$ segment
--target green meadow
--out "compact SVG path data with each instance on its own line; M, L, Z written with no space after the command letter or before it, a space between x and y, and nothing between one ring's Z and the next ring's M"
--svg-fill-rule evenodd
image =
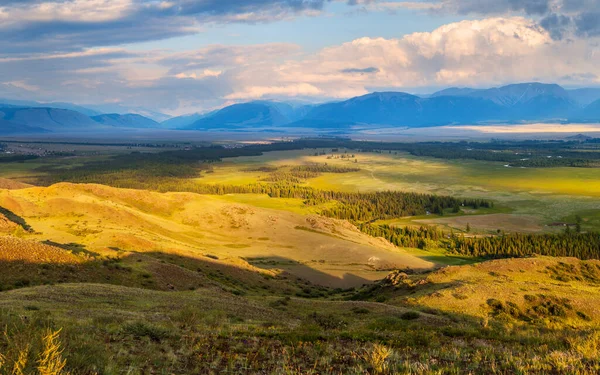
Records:
M326 173L307 180L306 184L319 189L361 192L395 190L490 199L497 203L494 209L481 209L476 212L463 211L462 214L473 214L482 215L502 213L525 219L544 230L553 230L549 223L574 221L576 216L582 217L584 229L600 229L600 170L595 168L517 168L505 167L503 163L471 160L447 160L425 157L417 157L404 153L362 153L347 149L349 155L356 158L338 158L344 151L315 156L315 152L325 150L311 150L268 152L261 156L229 158L216 165L212 173L203 174L199 181L206 183L244 184L257 182L268 176L268 172L247 171L260 166L280 167L316 163L323 163L360 168L359 172L343 173ZM499 229L516 230L509 225ZM433 217L422 217L417 219L433 219ZM401 219L398 224L408 223Z

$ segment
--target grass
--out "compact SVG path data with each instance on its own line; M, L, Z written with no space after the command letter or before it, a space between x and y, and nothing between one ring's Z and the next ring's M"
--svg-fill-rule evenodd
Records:
M600 339L596 330L599 317L592 301L597 298L597 287L586 287L583 281L573 281L569 297L563 297L563 287L552 283L551 274L536 272L563 264L580 265L570 260L540 258L532 260L512 260L487 262L479 266L454 267L426 275L412 275L413 279L427 277L427 284L416 283L411 289L382 286L380 290L371 288L372 298L386 295L386 302L344 300L353 292L327 291L328 297L309 298L283 297L277 292L264 297L252 292L242 297L220 288L201 288L194 291L164 292L98 284L68 284L21 289L0 294L0 324L6 328L6 334L0 338L0 351L7 359L5 368L11 369L16 357L12 352L23 343L33 343L27 356L30 366L45 351L40 339L51 326L56 333L60 329L60 355L70 373L118 373L125 369L132 373L211 373L215 372L293 374L328 374L459 373L466 368L473 373L522 374L568 373L591 374L597 370ZM505 281L500 292L495 293L492 301L483 291L500 278ZM536 288L547 288L537 294L527 281L540 283ZM511 269L516 273L506 280L501 277ZM32 300L36 300L36 309L29 309ZM467 294L465 287L478 288Z
M242 258L275 256L297 262L292 266L284 266L277 272L286 272L331 286L348 287L379 279L385 276L387 272L372 267L368 258L375 257L389 265L401 268L429 268L435 265L359 232L351 224L310 214L311 209L301 209L299 200L271 199L254 195L236 195L217 197L186 193L162 193L111 188L98 185L76 185L64 183L46 188L0 191L0 204L23 218L36 232L22 234L23 238L61 246L76 252L111 257L122 257L132 252L145 253L162 252L193 258L203 257L206 253L218 257L220 262L251 268ZM265 204L250 205L253 198ZM308 228L309 231L296 230L295 227ZM282 210L280 206L288 204L288 210ZM79 244L74 247L59 244Z
M65 183L49 187L0 191L0 206L14 215L0 244L0 374L238 373L301 374L453 374L467 372L475 374L596 374L600 368L599 262L543 257L489 261L448 255L441 249L401 249L357 231L350 223L316 216L319 207L308 207L299 199L274 199L261 195L228 195L216 197L185 193L161 193ZM496 199L496 208L390 220L390 225L420 225L431 221L460 231L467 221L477 235L496 230L549 230L542 225L550 220L572 221L580 214L584 230L600 226L597 197L584 185L595 178L596 170L514 170L491 163L417 159L405 155L357 153L358 164L314 155L314 149L227 160L199 178L204 183L251 183L264 177L257 167L290 166L316 162L361 168L359 172L323 174L304 183L314 187L357 191L397 189ZM33 177L33 173L44 173L28 162L2 173ZM35 230L14 231L16 218ZM510 181L500 184L495 177Z
M261 156L226 159L223 164L215 167L215 172L202 178L202 182L208 183L221 181L244 184L258 181L269 173L265 172L243 172L249 168L260 166L288 166L315 163L326 163L338 166L360 167L361 171L341 174L325 173L318 177L309 179L307 185L320 189L350 191L367 191L398 190L490 199L496 201L496 207L488 211L480 210L474 214L480 215L501 213L535 217L539 226L545 231L553 230L543 225L561 220L564 216L591 213L594 217L600 210L600 170L591 168L505 168L503 163L468 160L445 160L423 157L417 157L402 153L382 154L351 152L355 154L358 164L344 159L328 159L329 154L314 157L315 150L294 150L296 151L270 152ZM595 220L590 220L583 226L589 230L599 230L600 224ZM508 227L499 229L514 230Z

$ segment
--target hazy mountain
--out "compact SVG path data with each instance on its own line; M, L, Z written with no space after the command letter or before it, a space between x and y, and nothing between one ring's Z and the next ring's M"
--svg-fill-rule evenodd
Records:
M161 122L161 127L167 129L178 129L187 127L191 125L197 121L205 117L212 115L214 112L203 114L198 113L174 117L165 121Z
M57 132L64 131L81 131L92 130L99 125L89 117L78 112L69 110L53 108L28 108L13 107L9 108L0 108L0 119L16 124L20 124L32 128L40 128L49 131Z
M19 126L26 131L80 131L85 130L108 131L112 128L150 128L199 130L272 128L283 127L342 129L357 125L420 127L453 124L510 123L529 121L558 121L563 122L600 121L600 96L594 101L589 101L600 95L600 89L581 89L568 91L557 84L523 83L487 89L461 88L450 88L422 97L401 92L378 92L342 101L317 105L268 101L257 101L232 105L210 113L181 116L166 120L159 124L158 118L166 119L166 115L140 108L129 113L121 112L132 108L115 104L83 107L68 103L48 103L54 106L67 108L38 107L39 103L19 100L0 100L0 117L5 133L17 131ZM104 114L95 114L108 109L119 110ZM145 116L142 112L152 114ZM90 118L85 114L93 114Z
M289 105L282 103L274 103L261 101L257 101L229 106L196 121L190 125L182 127L182 129L201 129L236 128L253 127L276 126L283 125L290 122L290 119L282 113L288 111L293 112Z
M580 107L585 107L598 100L600 100L600 88L583 88L579 89L567 90L570 96Z
M343 122L347 124L375 124L401 126L429 126L479 121L488 118L499 118L501 111L500 106L488 100L457 96L444 96L424 98L404 93L392 92L380 92L366 95L341 102L322 105L309 112L303 122L310 119L319 121L317 126L326 125L327 120L335 120L336 123Z
M591 121L596 121L600 122L600 99L598 99L584 108L580 113L580 117L582 120Z
M0 99L0 107L11 107L34 108L49 108L64 109L78 112L83 114L87 116L93 116L101 114L101 113L85 107L70 103L60 102L55 102L45 103L34 101L17 100L5 99Z
M41 128L29 126L12 122L4 119L0 119L0 135L27 134L49 132L46 130Z
M428 96L429 97L450 96L466 96L474 93L478 91L484 91L480 89L468 88L463 88L451 87L453 88L448 88L434 93Z
M124 128L160 128L161 126L159 123L153 120L137 114L104 114L100 115L91 117L91 119L100 124L108 126Z
M98 105L94 104L86 105L86 107L98 112L97 114L137 114L151 119L159 123L167 120L173 117L168 115L142 107L133 107L125 106L118 104L104 104Z

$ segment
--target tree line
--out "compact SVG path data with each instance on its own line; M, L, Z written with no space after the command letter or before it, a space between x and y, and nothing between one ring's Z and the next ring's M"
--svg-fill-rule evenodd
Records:
M442 248L453 254L485 258L499 258L526 257L534 255L542 255L560 257L575 257L581 259L598 259L600 255L600 233L591 232L581 233L574 231L567 231L559 233L530 234L516 233L482 236L467 237L463 234L449 233L436 228L422 226L417 228L409 227L399 228L386 225L375 225L374 224L358 224L359 229L365 233L375 237L382 237L397 246L425 249L434 248Z

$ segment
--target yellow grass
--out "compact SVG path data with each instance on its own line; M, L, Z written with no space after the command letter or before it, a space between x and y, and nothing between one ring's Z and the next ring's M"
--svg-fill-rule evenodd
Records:
M328 285L347 287L382 278L390 268L431 268L433 264L394 247L383 241L363 234L347 222L319 217L313 214L301 214L298 201L290 200L291 210L267 208L281 206L281 200L274 205L266 198L261 199L263 208L242 202L248 197L223 196L219 197L185 193L159 193L135 190L117 189L99 185L77 185L65 183L45 188L33 188L21 190L0 190L0 205L21 216L36 232L24 235L29 239L81 244L91 251L114 256L115 250L143 252L170 252L193 258L212 255L227 263L249 267L253 264L259 267L286 271Z

